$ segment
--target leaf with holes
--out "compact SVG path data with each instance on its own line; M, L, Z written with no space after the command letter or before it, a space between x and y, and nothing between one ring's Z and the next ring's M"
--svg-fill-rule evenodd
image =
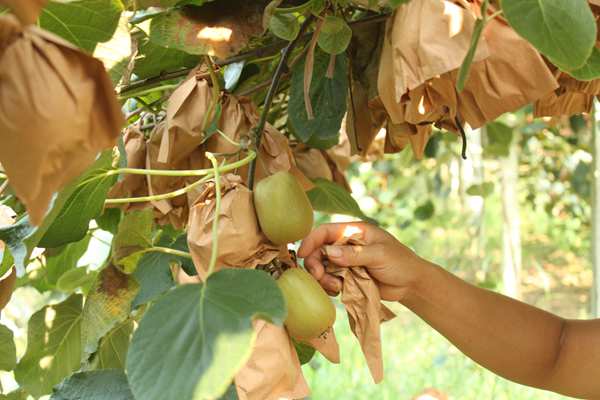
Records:
M27 350L15 369L15 377L18 383L32 396L37 397L50 393L53 387L79 368L82 354L81 341L81 312L83 299L81 295L73 295L58 305L46 306L32 316L28 323L28 331Z
M58 1L54 0L47 3L40 16L39 23L41 27L60 36L80 48L92 53L99 42L105 42L111 39L117 27L121 14L124 9L121 0L90 0Z
M63 381L55 389L50 399L51 400L134 400L126 376L122 370L102 370L98 371L80 372L71 376Z
M266 319L278 325L282 324L286 316L284 299L274 280L261 270L225 269L211 275L204 285L192 284L180 286L159 299L146 313L134 335L127 357L127 373L135 398L147 400L183 400L215 398L223 394L236 373L249 358L254 334L251 321L256 317Z
M346 111L346 98L348 89L347 76L348 65L346 56L342 54L335 57L335 64L332 78L326 77L330 66L331 56L317 49L315 53L313 73L309 94L314 112L314 119L308 119L304 98L304 69L305 59L295 65L292 71L288 117L295 136L302 142L314 148L327 149L337 144L339 140L339 134L342 120Z
M97 350L99 341L104 336L117 325L127 319L131 310L131 305L139 289L139 285L132 276L123 273L111 264L101 271L95 284L87 298L82 312L81 331L81 337L83 349L82 358L83 363Z
M587 0L502 0L502 8L505 16L512 27L518 33L532 44L553 63L562 69L568 71L582 67L591 55L596 41L596 23Z

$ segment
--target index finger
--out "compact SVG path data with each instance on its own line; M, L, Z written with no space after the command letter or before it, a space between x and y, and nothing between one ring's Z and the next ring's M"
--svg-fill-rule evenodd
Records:
M316 250L320 248L324 245L331 244L335 242L341 238L347 226L352 225L348 223L334 223L330 224L325 224L320 226L311 232L302 242L297 254L300 258L304 258L311 254Z

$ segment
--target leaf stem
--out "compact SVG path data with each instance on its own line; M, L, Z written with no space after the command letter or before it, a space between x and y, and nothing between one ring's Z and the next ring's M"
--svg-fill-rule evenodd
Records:
M304 33L308 28L314 18L311 14L303 23L296 38L287 45L282 51L282 55L273 77L267 93L260 119L256 127L253 129L255 138L255 151L258 153L263 132L269 111L271 107L281 77L287 67L287 61L293 50L302 39ZM251 191L254 185L254 179L256 167L256 159L250 163L248 175L248 186Z
M210 152L206 152L206 157L210 160L213 167L215 184L215 192L216 196L215 201L215 206L214 217L212 227L212 245L210 261L207 275L207 279L214 270L216 264L218 252L218 226L221 203L221 192L220 173L217 161L214 155Z
M164 247L156 246L158 247L153 247L142 250L140 253L158 252L172 255L189 259L192 259L191 253L183 251Z
M133 91L129 93L125 94L119 94L118 97L119 100L125 100L133 97L137 97L152 93L158 91L168 90L177 88L180 84L167 84L156 87L148 88L143 88L138 91Z

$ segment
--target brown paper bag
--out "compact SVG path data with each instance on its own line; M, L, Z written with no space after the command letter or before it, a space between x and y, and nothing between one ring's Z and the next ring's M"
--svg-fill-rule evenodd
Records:
M505 112L514 111L547 95L558 87L558 83L540 55L526 40L522 38L500 17L496 17L487 24L483 34L489 48L489 58L472 64L470 74L464 89L458 97L459 107L459 113L462 122L466 122L473 128L479 128L489 121L492 121ZM450 72L450 80L455 82L458 74L458 70ZM479 8L479 4L474 4L475 9Z
M33 224L39 224L43 218L52 195L83 172L94 160L99 151L114 146L124 120L110 81L101 62L81 52L63 40L34 26L23 28L18 37L14 38L15 20L10 16L1 16L0 21L0 33L8 33L12 41L0 40L4 47L0 52L0 160L17 195L26 206Z
M375 383L379 383L383 378L383 364L381 347L380 324L395 317L394 313L381 303L381 297L377 286L364 267L338 267L330 263L326 268L327 272L342 278L341 300L347 311L351 329L359 341L370 371ZM336 245L364 245L364 241L357 235L345 237L335 242Z
M534 103L534 117L545 117L567 115L571 115L591 112L593 105L594 95L576 92L567 91L559 95L554 92L552 92Z
M135 126L129 126L126 131L123 138L124 142L127 160L127 168L143 169L146 165L146 141L143 133ZM108 198L123 198L148 196L148 188L146 182L146 177L142 175L130 174L124 174L121 180L113 186L108 194ZM132 203L122 206L126 210L147 207L147 203Z
M285 329L269 323L263 320L256 320L253 324L257 335L252 354L247 362L236 375L234 380L239 400L269 400L292 399L302 399L310 395L310 390L303 376L299 360L293 344Z
M385 153L396 153L402 151L408 145L412 146L413 154L417 160L422 160L426 146L432 134L432 124L420 125L415 125L407 123L395 124L388 122L385 146Z
M381 99L393 123L402 123L394 111L402 101L402 97L408 90L416 88L430 79L460 67L469 48L472 34L476 18L470 10L445 0L422 0L408 3L399 7L387 24L379 71L378 86ZM480 43L474 57L475 62L484 59L488 56L485 37Z
M333 363L338 364L340 363L340 355L339 346L335 334L333 327L332 327L318 337L308 341L308 344L314 348L320 353L328 360Z
M33 24L36 22L42 9L46 5L47 0L0 0L0 5L4 5L10 8L17 17L22 25L25 26Z
M253 268L259 265L268 263L278 256L281 248L269 242L260 229L255 212L252 193L243 185L240 177L229 174L221 178L222 196L218 227L219 246L216 267ZM215 209L214 183L206 186L204 191L198 198L190 211L188 226L188 243L198 275L204 280L208 269L212 246L212 225Z

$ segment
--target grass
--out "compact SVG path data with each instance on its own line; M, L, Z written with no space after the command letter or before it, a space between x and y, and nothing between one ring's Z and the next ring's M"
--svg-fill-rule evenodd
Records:
M385 380L376 386L372 380L357 341L349 329L346 314L343 308L338 308L338 316L335 326L336 336L340 346L342 360L340 365L331 364L320 355L316 355L311 362L303 367L303 371L312 391L311 399L378 400L395 400L412 399L428 388L434 388L446 394L449 399L472 400L492 399L497 400L546 400L569 399L566 397L516 384L501 378L479 366L462 354L443 337L414 315L400 306L392 305L398 317L382 325L383 354L385 373Z

